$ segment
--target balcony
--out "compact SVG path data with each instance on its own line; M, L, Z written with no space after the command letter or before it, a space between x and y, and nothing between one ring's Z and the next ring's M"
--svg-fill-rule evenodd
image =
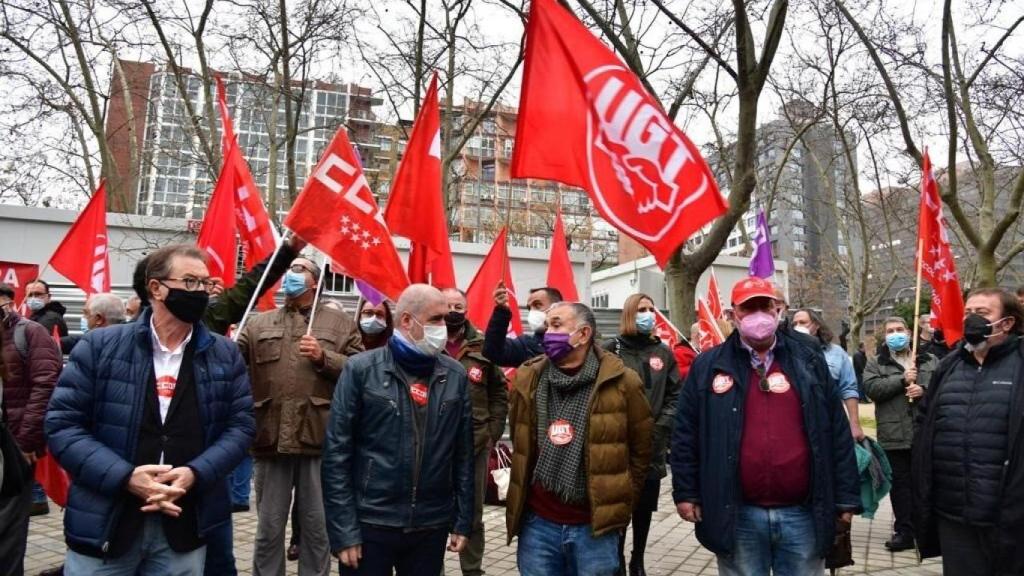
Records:
M353 109L348 111L347 117L351 120L363 123L375 124L379 124L380 122L372 111L366 110Z

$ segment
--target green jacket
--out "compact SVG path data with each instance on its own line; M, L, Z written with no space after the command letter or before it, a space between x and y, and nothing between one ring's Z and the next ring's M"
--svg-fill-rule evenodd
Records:
M866 438L855 444L855 451L860 478L861 496L863 511L860 516L869 519L873 519L881 501L890 492L892 485L892 469L883 449L872 438Z
M467 322L462 346L454 357L467 371L472 409L474 436L474 453L478 453L500 440L504 432L508 410L508 385L503 372L496 366L482 355L483 336L477 329Z
M913 406L908 400L904 392L907 384L904 380L904 369L891 355L888 347L882 346L877 357L868 361L863 372L863 384L868 397L875 402L875 413L877 424L879 444L887 450L897 450L910 449L913 440L914 422ZM938 360L931 354L919 352L915 364L918 369L918 384L926 390L938 365Z
M241 321L258 284L269 261L269 258L260 262L236 281L235 285L227 289L215 300L211 300L203 318L204 323L210 331L222 335L226 334L230 326ZM259 295L261 296L269 289L274 286L287 270L290 264L299 255L286 242L278 252Z

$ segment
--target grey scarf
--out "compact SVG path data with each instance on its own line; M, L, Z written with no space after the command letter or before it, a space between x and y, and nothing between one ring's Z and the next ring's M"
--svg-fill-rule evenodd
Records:
M584 468L584 452L589 416L589 404L600 365L596 353L588 353L580 371L573 376L566 375L550 363L545 368L540 376L536 393L538 446L539 456L534 473L534 481L539 482L544 489L557 495L564 502L571 504L585 503L587 499L586 472ZM557 446L549 437L549 427L555 420L565 420L573 427L572 441Z

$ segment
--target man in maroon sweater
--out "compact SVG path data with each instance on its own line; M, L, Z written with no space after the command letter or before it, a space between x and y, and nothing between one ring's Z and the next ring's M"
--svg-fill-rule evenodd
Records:
M698 541L718 556L718 574L730 576L821 574L834 536L837 517L846 524L861 507L853 445L840 394L819 348L807 346L778 328L778 312L771 282L758 278L747 278L733 288L734 321L738 329L723 344L697 357L681 395L672 445L673 495L680 516L697 524Z

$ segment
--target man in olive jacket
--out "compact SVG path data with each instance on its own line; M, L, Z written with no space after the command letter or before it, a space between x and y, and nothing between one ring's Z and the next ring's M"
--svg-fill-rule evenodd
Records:
M557 303L548 310L543 344L546 355L529 360L518 369L510 400L510 421L513 449L506 517L508 540L519 536L517 563L520 573L526 576L552 573L598 575L613 575L619 567L618 543L621 531L629 524L632 510L646 479L651 456L653 420L638 374L624 366L621 359L595 345L596 322L592 310L580 303ZM574 571L562 571L565 565L576 567Z
M884 326L886 341L876 358L868 360L864 370L864 387L867 394L876 404L876 419L878 423L878 441L885 451L893 472L891 498L894 514L893 536L884 545L893 552L915 548L912 515L913 497L911 475L911 450L914 428L914 402L922 397L939 362L933 355L920 350L914 359L910 344L910 333L904 320L898 316L886 319Z
M477 576L485 573L481 569L484 550L484 528L482 515L487 486L489 449L500 439L504 431L508 407L508 396L506 380L500 369L482 355L483 336L467 319L467 302L465 294L460 290L453 288L443 289L448 311L444 317L448 336L446 347L447 354L460 362L466 370L469 384L468 389L472 407L474 442L474 523L466 548L460 555L460 564L464 576Z
M258 315L247 324L239 336L238 345L249 366L257 428L252 450L255 461L255 480L258 523L254 556L254 574L283 574L285 570L285 531L294 490L298 505L299 527L301 531L299 569L302 574L329 574L330 562L320 478L321 454L335 384L349 356L362 351L361 337L353 320L347 315L322 303L313 312L312 307L321 270L311 261L301 257L294 260L281 285L287 300L283 308Z

